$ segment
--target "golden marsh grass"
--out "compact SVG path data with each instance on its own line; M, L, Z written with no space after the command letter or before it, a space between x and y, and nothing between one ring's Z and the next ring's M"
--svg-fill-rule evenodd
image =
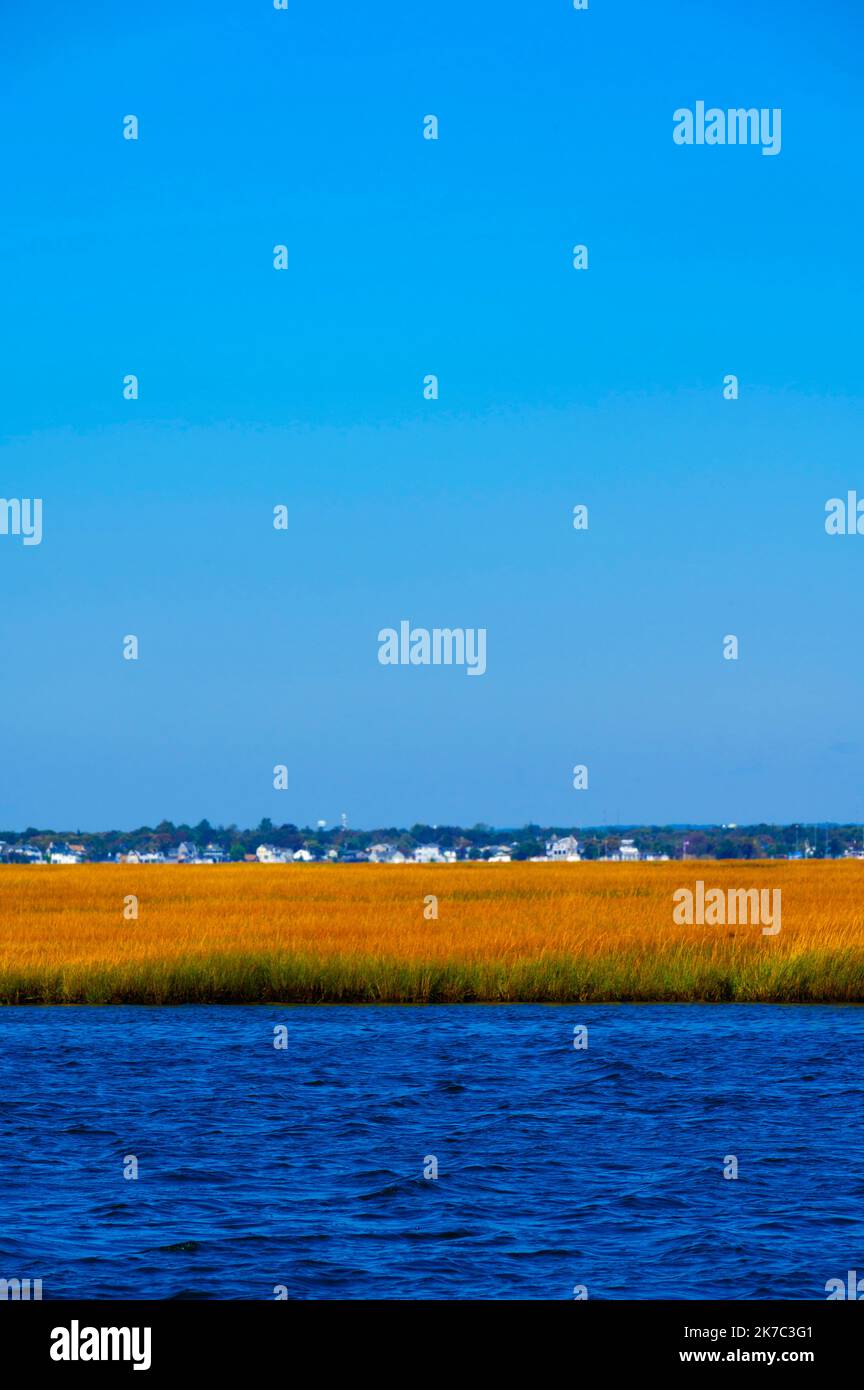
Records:
M599 1001L864 1001L864 862L687 862L683 864L473 864L438 866L307 865L0 867L0 1003L43 1003ZM672 893L699 880L709 887L782 889L782 931L764 936L759 926L675 926ZM123 918L128 895L138 897L138 920ZM423 917L428 895L438 897L438 920Z

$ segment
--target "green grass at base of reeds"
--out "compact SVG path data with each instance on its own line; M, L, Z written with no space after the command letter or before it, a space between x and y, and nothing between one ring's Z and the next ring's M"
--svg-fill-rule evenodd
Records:
M0 1004L134 1004L151 1005L257 1003L374 1003L403 1004L527 1002L539 1003L680 1002L864 1003L864 953L857 950L827 952L815 950L788 957L759 957L721 962L697 951L664 953L632 960L625 957L549 958L512 962L409 962L385 958L258 954L203 957L156 962L9 968L0 975Z

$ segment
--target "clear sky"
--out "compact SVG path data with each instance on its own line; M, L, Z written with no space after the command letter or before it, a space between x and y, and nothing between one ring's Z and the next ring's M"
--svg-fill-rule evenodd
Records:
M292 1L279 13L269 0L48 3L2 11L0 497L43 499L43 543L0 534L0 827L107 828L179 820L334 822L344 810L352 824L813 820L861 818L864 536L826 536L825 501L864 488L862 457L862 9L856 0L730 0L724 5L594 0L580 13L566 0ZM379 665L378 632L405 619L417 626L486 628L488 671ZM782 108L782 150L675 145L673 111L706 105ZM574 764L589 766L589 790L572 790ZM572 268L574 244L589 246L588 271ZM589 506L589 530L573 531L575 504ZM122 658L126 634L140 638L138 662ZM422 398L427 373L439 375L440 399ZM274 765L288 766L288 790L272 789ZM725 375L740 378L739 400L723 399ZM739 637L739 660L723 659L725 635ZM288 506L288 530L273 529L273 506ZM273 270L275 244L288 246L288 270ZM140 380L138 401L122 398L127 373ZM122 138L127 114L139 117L139 140ZM427 114L439 117L439 140L422 138Z

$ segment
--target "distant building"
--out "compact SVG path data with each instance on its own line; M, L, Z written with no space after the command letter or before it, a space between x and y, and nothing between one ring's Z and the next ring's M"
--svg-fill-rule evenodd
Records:
M638 862L642 857L640 852L636 847L632 839L622 839L619 843L618 848L607 854L602 857L602 862Z
M266 845L262 844L257 847L256 854L257 861L263 863L283 863L292 862L294 857L291 852L271 845Z
M10 852L23 857L32 862L45 862L43 851L35 846L25 844L10 847Z
M416 847L413 852L412 857L413 861L419 863L445 862L440 849L437 845L422 845Z
M576 862L580 860L579 845L577 839L571 835L560 838L555 837L550 841L546 843L546 858L552 860L562 860Z
M512 846L505 844L491 845L483 847L480 852L485 862L508 862L512 857Z

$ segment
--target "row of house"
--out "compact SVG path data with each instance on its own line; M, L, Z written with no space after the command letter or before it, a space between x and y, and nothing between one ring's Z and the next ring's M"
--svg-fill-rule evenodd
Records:
M410 854L404 854L392 845L380 844L371 846L365 851L353 851L341 855L334 847L327 851L323 857L325 861L387 863L393 864L410 863L456 862L458 856L455 850L442 850L436 845L417 846ZM305 847L294 851L263 844L258 847L255 856L245 856L266 863L311 862L315 857Z
M347 855L340 855L336 849L329 850L324 857L330 860L395 864L414 863L450 863L459 861L458 851L451 849L442 849L436 845L419 845L406 854L391 844L380 843L370 846L366 851L353 851ZM531 862L582 862L579 841L573 836L555 837L545 843L545 854L532 857ZM293 852L268 845L260 845L253 857L263 863L280 863L312 860L313 856L305 848ZM601 862L627 862L668 860L668 856L642 856L633 839L624 838L614 852L601 857ZM505 844L484 847L479 853L484 863L512 862L514 846Z
M582 858L578 841L572 835L559 838L553 837L545 846L546 853L531 862L558 861L580 862ZM632 838L622 838L617 848L611 852L599 857L599 862L667 862L669 855L643 855Z
M160 863L211 864L224 862L229 858L220 846L210 843L203 850L190 842L183 842L177 847L162 851L147 851L135 850L127 852L120 852L115 856L116 862L134 863Z
M263 844L258 846L255 855L251 857L262 863L311 862L314 858L311 852L303 848L293 851L270 845ZM331 852L334 857L336 852Z
M332 847L319 857L325 862L392 864L443 864L464 861L466 856L453 849L444 849L434 844L420 845L405 853L393 844L379 843L362 850L342 852ZM228 861L229 855L218 845L209 842L203 849L190 842L183 842L178 847L160 851L131 850L118 852L113 857L113 862L133 864L216 864ZM72 865L86 862L88 858L86 847L79 843L51 842L45 849L37 845L0 841L0 862L12 859L29 863ZM303 846L295 850L262 843L253 854L244 854L244 861L274 864L314 862L318 856ZM550 838L545 844L545 854L532 856L531 862L583 862L579 841L574 835ZM670 856L642 854L632 838L622 838L617 847L593 862L667 862ZM501 863L512 862L514 845L501 844L484 847L478 854L483 863ZM806 842L804 848L789 855L789 859L807 859L816 853ZM864 849L849 847L842 858L864 860Z
M461 853L432 844L419 845L407 853L390 843L376 843L363 850L341 852L335 848L328 849L322 857L325 862L366 862L379 864L432 863L440 864L458 862ZM183 842L178 847L160 851L131 850L117 852L113 862L132 864L215 864L225 862L230 858L219 845L210 842L203 849L190 842ZM0 861L13 857L33 863L74 864L85 862L88 856L84 845L64 842L51 842L46 849L30 844L9 844L0 840ZM244 861L270 864L313 862L317 857L307 848L292 849L261 843L253 854L244 855ZM545 843L545 854L532 857L531 862L581 862L583 858L578 840L573 834L560 837L554 836ZM622 838L615 849L600 857L600 862L647 862L668 861L668 855L642 855L632 838ZM513 859L513 845L501 844L484 847L478 857L488 863L507 863ZM845 857L863 858L864 852L847 849ZM805 846L804 855L791 857L806 857L810 846Z
M0 861L14 857L33 863L76 864L85 862L87 858L86 848L82 845L50 842L45 850L38 846L27 844L11 844L0 840Z
M379 843L362 850L341 854L333 847L322 857L327 861L366 862L382 864L427 863L450 863L459 861L459 852L432 844L420 845L406 853L391 844ZM210 843L202 849L190 842L183 842L177 847L162 851L131 850L117 852L113 862L132 864L214 864L224 862L229 858L220 846ZM0 861L13 855L31 863L76 864L86 862L87 854L84 845L51 842L46 849L27 844L10 845L0 840ZM262 843L254 853L245 855L244 860L269 864L314 861L315 855L305 847L293 850ZM579 862L581 857L578 841L571 835L546 842L545 855L535 857L534 862ZM512 845L500 844L485 847L480 853L484 862L499 863L512 861ZM605 857L610 860L638 860L640 855L632 840L623 840L617 852Z

